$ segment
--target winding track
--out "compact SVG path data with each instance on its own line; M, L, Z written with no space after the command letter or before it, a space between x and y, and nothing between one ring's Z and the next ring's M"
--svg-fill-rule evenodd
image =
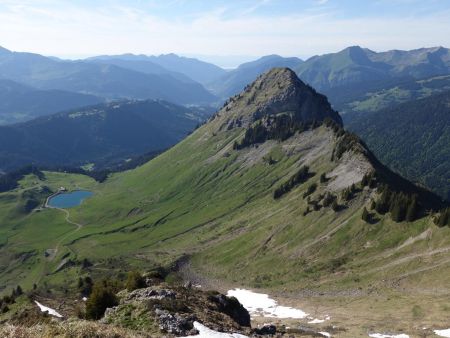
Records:
M65 221L70 224L71 224L77 227L72 231L67 232L57 243L54 249L52 249L52 252L48 258L48 262L52 262L55 259L61 245L66 239L80 230L83 226L83 225L74 221L70 220L70 212L66 209L55 207L49 205L49 200L53 197L59 194L59 192L54 194L53 194L48 197L47 198L44 205L44 208L53 209L59 210L65 214ZM45 272L44 268L41 274L40 274L35 283L38 284L39 282L42 278Z

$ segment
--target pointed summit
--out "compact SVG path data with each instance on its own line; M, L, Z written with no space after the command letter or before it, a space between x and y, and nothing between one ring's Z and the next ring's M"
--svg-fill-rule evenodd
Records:
M316 92L313 88L303 83L291 69L287 68L273 68L273 69L261 75L250 85L245 88L243 92L229 99L218 114L221 120L225 119L228 129L235 125L246 127L257 120L264 117L280 115L290 115L294 121L304 123L321 122L328 118L342 126L342 120L338 113L332 109L330 104L325 96Z

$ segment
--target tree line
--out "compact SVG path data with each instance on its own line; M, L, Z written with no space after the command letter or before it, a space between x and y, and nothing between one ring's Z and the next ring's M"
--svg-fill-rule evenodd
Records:
M294 117L296 116L286 114L270 117L267 116L264 118L265 124L260 120L255 125L248 127L244 135L243 139L239 142L236 141L233 146L234 150L239 150L255 144L262 143L268 140L272 140L283 141L294 135L297 132L302 132L306 130L315 128L320 125L316 120L309 123L300 121Z
M273 197L274 199L278 199L284 195L285 194L289 192L295 187L300 184L306 182L312 174L309 171L309 167L307 166L302 166L294 175L290 177L288 181L284 183L274 190Z
M45 174L39 169L36 166L30 165L22 168L13 172L8 173L0 176L0 192L5 192L17 188L18 182L22 179L27 175L32 174L36 175L40 180L45 180Z

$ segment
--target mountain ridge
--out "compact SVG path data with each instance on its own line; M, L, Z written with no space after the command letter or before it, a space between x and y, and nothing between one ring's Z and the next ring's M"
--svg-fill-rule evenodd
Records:
M215 102L216 98L199 84L180 80L168 74L148 74L108 64L97 64L85 61L72 61L56 60L32 53L10 52L0 54L0 78L5 78L41 89L57 89L92 94L111 99L129 98L140 99L164 99L180 104L208 103Z
M358 46L350 46L338 52L315 56L308 59L294 70L305 81L313 86L317 89L326 92L332 88L342 86L359 83L366 81L378 81L391 79L397 77L403 77L408 76L416 79L426 77L449 74L450 72L450 50L442 47L423 48L405 51L399 50L394 50L383 52L377 52Z
M26 121L41 116L59 112L64 110L101 103L103 99L96 96L58 90L41 90L12 81L13 80L0 79L0 124L11 124Z
M131 62L148 62L154 65L157 65L163 69L186 76L186 77L204 85L213 79L218 77L226 73L226 71L219 67L213 64L193 58L190 58L179 56L173 53L168 54L154 55L137 55L133 54L111 55L104 55L88 58L87 61L103 60L105 62L123 60Z

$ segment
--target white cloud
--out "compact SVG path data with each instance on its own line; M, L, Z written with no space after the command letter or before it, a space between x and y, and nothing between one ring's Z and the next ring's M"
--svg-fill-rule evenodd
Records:
M122 53L128 52L149 54L170 53L224 55L261 55L275 53L283 55L312 55L339 50L349 45L360 45L377 50L384 50L393 48L408 49L434 45L450 45L449 25L450 19L449 12L442 12L438 15L417 17L384 18L380 17L365 17L349 19L336 18L333 13L321 12L308 12L279 16L263 16L251 15L227 17L225 8L219 8L210 12L200 13L188 21L178 18L164 19L144 10L122 5L113 5L106 7L84 8L79 6L64 4L49 0L36 2L31 0L25 3L18 4L14 1L0 1L0 39L0 45L13 50L32 51L48 55L86 55Z

